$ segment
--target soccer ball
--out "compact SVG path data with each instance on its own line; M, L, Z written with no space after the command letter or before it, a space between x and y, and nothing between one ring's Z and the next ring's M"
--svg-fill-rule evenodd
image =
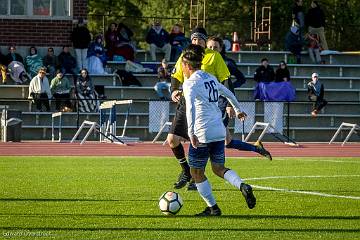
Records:
M159 207L162 213L166 215L174 215L178 213L183 205L183 201L179 194L175 192L168 191L164 193L163 193L159 199Z

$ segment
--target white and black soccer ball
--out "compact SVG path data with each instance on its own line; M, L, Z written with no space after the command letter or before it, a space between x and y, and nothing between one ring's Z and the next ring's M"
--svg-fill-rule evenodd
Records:
M159 199L159 207L162 213L166 215L174 215L178 213L182 207L183 205L183 201L179 194L175 192L170 191L166 191L168 192L163 193Z

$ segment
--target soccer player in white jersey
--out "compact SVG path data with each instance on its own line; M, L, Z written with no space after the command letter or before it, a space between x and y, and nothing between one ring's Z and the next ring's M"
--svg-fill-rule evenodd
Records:
M204 211L195 216L220 216L221 212L212 193L211 185L205 175L205 169L209 156L210 158L213 172L218 176L224 179L241 191L250 209L254 208L256 204L256 199L252 191L251 186L247 184L237 175L235 171L225 167L224 141L226 136L226 129L222 122L222 114L218 106L219 95L225 96L234 108L237 117L242 120L246 117L246 114L240 110L240 106L233 93L218 82L214 76L201 70L201 62L205 51L202 47L191 44L184 50L182 60L182 66L184 74L187 79L184 82L183 89L186 105L186 115L188 127L188 134L191 143L189 149L189 164L191 174L196 184L199 193L207 205Z

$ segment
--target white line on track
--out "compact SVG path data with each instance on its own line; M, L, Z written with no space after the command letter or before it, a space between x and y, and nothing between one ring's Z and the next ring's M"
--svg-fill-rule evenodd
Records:
M325 197L341 198L357 200L360 200L360 197L353 196L349 196L337 195L329 194L318 192L302 191L285 189L269 187L254 185L251 186L258 189L260 189L274 191L279 191L283 192L296 193L300 194L313 195Z

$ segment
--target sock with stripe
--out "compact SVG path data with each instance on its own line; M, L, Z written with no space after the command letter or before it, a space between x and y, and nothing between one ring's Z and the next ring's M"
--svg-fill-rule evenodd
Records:
M177 147L173 148L172 149L173 152L180 165L185 173L189 176L190 176L190 168L186 159L184 149L182 144L180 143Z

